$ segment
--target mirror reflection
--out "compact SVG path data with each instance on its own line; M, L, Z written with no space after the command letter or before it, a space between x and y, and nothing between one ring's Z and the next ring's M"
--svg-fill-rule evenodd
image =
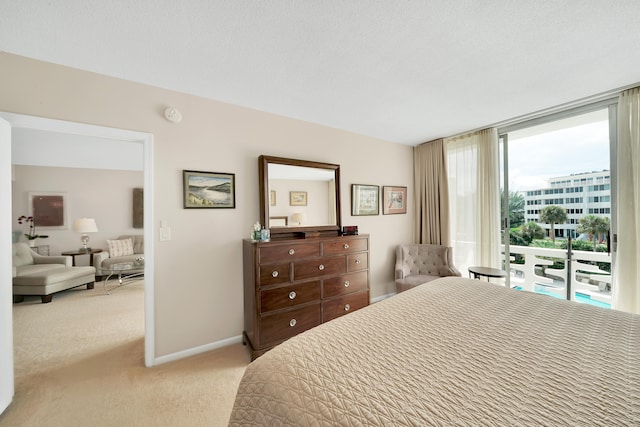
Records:
M336 190L335 171L331 169L297 166L282 164L268 163L269 228L286 227L298 227L333 226L338 225L335 206Z
M260 206L261 210L260 223L271 229L271 234L277 234L288 237L308 237L315 236L319 233L329 234L340 231L341 224L340 211L340 166L336 164L312 161L261 155L258 162L259 166Z

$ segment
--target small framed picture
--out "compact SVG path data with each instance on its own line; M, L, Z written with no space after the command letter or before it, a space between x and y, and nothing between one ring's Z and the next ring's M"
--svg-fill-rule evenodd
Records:
M274 190L270 190L270 206L276 206L276 191Z
M307 192L305 191L290 191L290 206L307 206Z
M352 184L352 216L379 215L379 186L373 185Z
M183 170L183 198L184 208L235 208L235 174L231 173L223 173Z
M407 210L407 187L387 186L383 186L383 214L406 214Z

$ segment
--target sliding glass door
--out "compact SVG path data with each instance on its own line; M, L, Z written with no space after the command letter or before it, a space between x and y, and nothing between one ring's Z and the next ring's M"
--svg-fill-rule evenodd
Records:
M611 101L585 107L500 130L502 173L501 185L502 233L505 270L509 272L506 285L514 288L606 307L611 305L612 259L610 242L614 227L615 192L613 182L615 178L614 152L615 148L615 102Z

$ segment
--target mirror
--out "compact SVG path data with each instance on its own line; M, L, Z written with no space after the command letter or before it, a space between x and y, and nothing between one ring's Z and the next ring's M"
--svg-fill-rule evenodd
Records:
M339 174L340 166L333 164L261 155L259 159L261 222L264 226L270 228L271 234L304 233L326 231L339 231L341 226L340 209L340 191Z

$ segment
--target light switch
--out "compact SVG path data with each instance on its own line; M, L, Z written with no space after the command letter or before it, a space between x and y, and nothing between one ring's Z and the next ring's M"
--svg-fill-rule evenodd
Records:
M159 230L159 240L162 241L167 241L171 240L171 229L168 227L161 227Z

